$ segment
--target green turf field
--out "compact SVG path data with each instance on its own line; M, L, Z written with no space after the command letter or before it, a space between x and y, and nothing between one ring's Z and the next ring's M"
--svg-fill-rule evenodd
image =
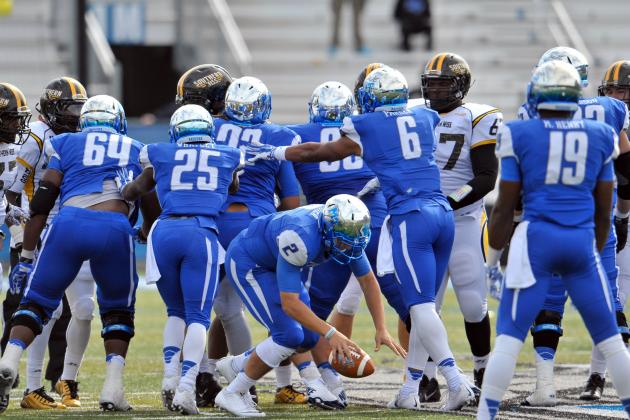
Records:
M156 290L142 290L137 293L136 335L132 341L127 361L125 380L127 398L134 408L134 412L122 414L111 414L119 418L163 418L175 415L162 409L159 395L162 370L162 329L165 318L164 307ZM104 376L104 357L100 331L100 320L95 318L90 343L79 377L83 408L51 411L27 411L19 408L24 382L18 390L14 390L11 405L5 416L10 417L74 417L89 418L103 415L98 410L98 396ZM462 417L454 415L436 415L366 406L352 406L343 412L327 412L311 409L305 406L295 407L274 405L271 387L261 387L262 408L270 417L295 419L304 418L404 418L449 419ZM577 312L568 307L563 325L565 332L558 355L558 363L587 363L590 356L591 346ZM447 325L449 340L457 361L464 370L470 373L472 364L461 316L453 292L449 290L442 316ZM402 367L402 360L395 359L389 349L384 349L379 353L373 353L372 323L366 308L361 309L354 331L354 338L359 345L371 354L378 366ZM520 360L521 365L532 365L534 360L531 344L527 344ZM266 331L251 319L255 344L266 336ZM227 413L214 409L203 409L201 414L214 417L227 417ZM390 333L395 334L395 317L393 311L387 311ZM496 304L491 302L493 318ZM21 374L25 375L23 362ZM298 380L296 372L294 381Z

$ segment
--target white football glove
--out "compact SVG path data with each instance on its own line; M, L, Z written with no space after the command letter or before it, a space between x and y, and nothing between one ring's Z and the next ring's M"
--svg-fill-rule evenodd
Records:
M20 207L11 204L7 204L5 222L8 226L19 225L25 223L30 219L29 213Z

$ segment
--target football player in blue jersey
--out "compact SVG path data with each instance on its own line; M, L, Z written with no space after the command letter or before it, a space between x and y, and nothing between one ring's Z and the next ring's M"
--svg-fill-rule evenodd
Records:
M57 136L48 143L49 165L30 204L31 218L25 229L20 265L27 266L33 263L36 245L49 213L60 196L61 210L41 239L40 251L19 307L12 319L13 326L9 343L0 362L0 410L4 411L8 404L9 392L17 371L21 354L40 332L61 300L65 290L75 278L83 262L90 261L91 270L98 287L97 296L103 327L101 334L104 340L107 368L99 403L102 409L126 411L130 408L123 395L123 373L128 345L134 334L134 312L137 281L132 228L128 218L133 206L122 199L114 180L117 169L124 168L133 171L140 171L139 156L142 144L126 136L126 120L123 108L118 101L109 96L101 95L88 99L81 109L80 133L67 133Z
M216 405L238 416L257 417L265 415L255 405L247 391L257 380L297 351L307 351L314 347L321 336L329 341L334 357L349 357L356 345L312 312L307 291L303 282L307 280L307 269L331 259L349 266L358 279L366 284L366 297L376 330L375 340L377 351L382 344L389 346L396 354L404 356L404 350L397 345L386 330L379 288L364 251L370 239L370 215L365 205L356 197L343 194L331 197L324 205L312 205L257 218L231 242L226 255L227 274L252 315L269 330L270 336L252 350L231 359L229 369L218 368L231 384L219 393L214 401ZM310 387L321 380L315 365L300 372L307 383L309 398L318 399L317 391ZM328 408L343 408L340 404Z
M352 155L360 156L379 179L391 217L391 231L390 251L393 258L388 271L395 271L403 291L403 297L411 317L411 332L405 384L389 406L393 408L419 409L418 388L427 356L424 348L436 363L447 382L450 394L443 410L458 410L475 400L473 389L458 368L449 347L446 330L435 309L435 296L443 280L453 241L454 225L452 210L441 190L439 172L434 157L436 142L434 130L439 121L437 112L423 108L406 109L408 98L408 85L403 75L395 69L384 67L372 71L366 78L359 94L363 114L345 118L340 130L341 138L327 143L311 142L289 147L271 147L267 145L255 145L250 149L251 161L265 159L307 162L337 161ZM378 252L387 252L384 245Z
M489 223L490 240L489 263L496 263L510 236L514 210L522 195L523 202L523 221L518 225L511 241L507 270L497 319L497 340L487 367L478 410L477 419L495 419L500 403L513 375L517 359L529 329L548 296L548 290L556 278L562 281L584 321L593 341L610 366L614 384L626 412L630 415L630 358L617 327L614 302L609 283L605 277L599 255L608 242L611 220L614 175L612 159L618 154L617 133L609 125L584 119L573 121L581 91L580 76L573 66L560 61L551 61L540 66L533 75L528 92L528 102L540 117L527 121L511 121L501 127L498 136L497 154L501 160L501 178L498 197Z
M170 144L152 144L144 147L140 155L140 163L145 168L139 177L127 184L124 167L119 178L122 197L129 201L134 201L156 188L163 213L153 225L148 241L149 260L156 262L147 266L147 282L156 282L160 294L166 305L168 316L185 325L185 335L172 336L167 330L163 338L165 363L162 395L164 407L187 414L199 414L195 397L195 387L199 366L204 352L212 305L218 284L219 271L217 226L216 219L230 189L234 192L239 185L235 170L241 165L241 153L239 149L213 144L214 129L212 116L199 105L184 105L173 114L170 125ZM187 237L187 245L182 248L181 237ZM180 373L180 355L182 360Z
M555 389L553 378L554 360L560 337L563 333L561 325L567 295L564 285L558 278L549 290L549 295L532 328L533 343L536 352L537 381L535 390L522 404L537 406L552 406L556 404ZM630 170L630 146L626 131L628 127L628 109L624 103L611 97L600 96L591 98L580 97L574 119L589 119L607 123L614 128L619 137L620 156L615 160L615 170L622 175ZM611 229L608 242L601 253L602 264L609 280L616 309L620 333L625 334L625 341L629 337L627 324L622 305L618 298L618 290L617 286L618 270L616 263L617 237L615 231ZM584 56L577 50L567 47L555 47L544 53L539 61L538 66L551 61L562 61L571 64L579 73L582 87L588 86L588 64ZM603 389L606 366L604 356L594 346L591 361L591 372L584 392L581 397L585 399L598 399ZM528 102L519 109L519 117L523 119L536 118L537 112ZM621 199L628 198L625 189L617 190L617 196Z
M356 196L375 175L363 162L360 157L350 156L341 161L313 163L294 163L294 168L308 204L324 203L334 195L344 193ZM330 81L320 85L314 90L308 107L310 123L288 126L302 138L319 140L322 144L340 137L339 130L345 117L351 116L355 108L355 101L352 93L348 87L338 82ZM324 320L328 318L352 274L349 267L340 265L333 261L311 268L309 294L312 309L317 316ZM361 197L370 212L371 220L371 241L365 251L374 273L376 271L376 256L382 223L387 214L387 206L381 190ZM325 340L320 340L317 347L312 351L315 362L329 390L343 402L346 398L340 377L328 362L329 348ZM408 322L408 311L403 301L399 286L393 274L377 277L382 292L404 322Z

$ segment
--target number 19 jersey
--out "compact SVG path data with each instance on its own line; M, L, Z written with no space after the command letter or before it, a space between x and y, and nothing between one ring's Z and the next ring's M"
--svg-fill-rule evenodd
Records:
M498 131L497 154L501 159L501 180L521 182L524 208L523 220L534 221L544 221L567 227L592 228L594 209L593 191L598 181L612 181L614 177L612 160L618 153L618 140L617 135L610 125L589 120L532 119L525 121L511 121L505 124Z
M439 170L434 157L436 142L434 130L440 119L436 112L425 108L414 108L414 109L391 112L387 111L378 111L345 118L340 131L361 146L363 159L379 179L386 200L390 214L404 214L421 208L430 201L440 203L445 209L450 209L448 202L441 191Z
M210 143L180 144L171 143L169 144L151 144L144 147L140 154L140 163L145 167L153 167L157 194L162 209L161 218L172 216L204 216L213 217L218 215L227 198L228 190L233 178L233 173L243 162L241 151L235 148Z

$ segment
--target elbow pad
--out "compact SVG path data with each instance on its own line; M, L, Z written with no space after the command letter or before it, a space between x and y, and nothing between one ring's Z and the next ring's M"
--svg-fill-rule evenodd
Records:
M48 182L42 180L34 196L30 203L30 209L31 215L48 215L54 206L60 192L60 188Z

